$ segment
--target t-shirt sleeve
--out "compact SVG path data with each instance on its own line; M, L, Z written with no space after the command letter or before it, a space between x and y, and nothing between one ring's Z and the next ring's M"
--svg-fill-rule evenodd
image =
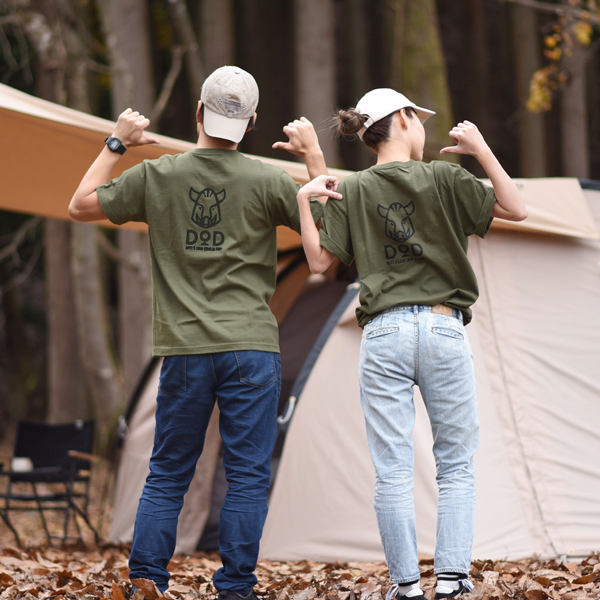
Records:
M330 199L325 206L320 232L320 240L321 246L338 258L346 265L350 265L354 259L352 243L347 211L346 196L344 188L341 185L338 191L343 195L343 200L338 200Z
M105 214L112 223L120 225L130 221L136 221L147 222L146 197L146 169L145 164L141 163L127 170L119 177L97 188L98 199Z
M292 229L298 233L301 233L300 218L297 200L297 193L301 187L285 170L280 177L278 189L275 195L275 200L272 206L272 216L274 225L284 225ZM319 200L313 198L310 202L310 207L314 222L316 223L322 218L324 206Z
M482 238L486 236L493 220L491 213L496 201L496 197L493 187L486 185L465 169L459 167L455 168L454 184L454 196L465 235L477 235Z

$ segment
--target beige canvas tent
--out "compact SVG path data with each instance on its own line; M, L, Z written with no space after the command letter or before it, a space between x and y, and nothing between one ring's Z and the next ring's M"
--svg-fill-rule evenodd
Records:
M577 180L554 179L521 181L530 217L517 225L496 221L487 241L474 240L470 252L480 280L481 295L469 333L475 351L482 425L482 446L477 458L479 493L475 556L497 558L568 553L583 554L600 547L600 470L594 458L600 449L598 432L600 373L596 366L599 347L600 253L597 230L600 214L600 192L582 192ZM310 374L288 434L274 490L261 553L266 558L355 559L382 559L372 506L373 478L357 396L356 363L360 331L357 327L349 304L332 330ZM0 123L3 133L0 155L4 171L0 208L63 218L73 189L112 129L113 123L48 103L0 85ZM152 442L156 371L151 371L139 395L138 410L132 414L119 473L112 541L130 540L137 501L145 476ZM429 450L432 441L418 401L420 416L415 432L417 462L415 490L422 552L431 553L434 541L435 487ZM208 500L218 443L214 430L185 503L178 550L188 552L194 548L208 511ZM193 145L162 137L161 147L146 147L127 153L123 166L167 152L185 151ZM307 274L303 273L277 288L284 313L298 296ZM307 178L303 165L272 160L300 180ZM281 232L280 249L298 246L298 237Z
M481 447L475 459L478 495L474 557L511 560L527 556L587 555L600 549L600 432L600 369L600 242L494 230L486 240L472 239L469 252L479 280L481 295L467 330L474 351L481 427ZM262 557L282 560L308 558L316 560L383 560L372 503L374 474L369 457L358 393L357 369L360 332L354 316L356 296L337 321L308 380L289 431L271 501L261 552ZM432 555L435 544L436 487L431 434L422 402L416 393L417 419L415 430L415 493L420 551ZM600 225L600 188L584 192L596 224Z

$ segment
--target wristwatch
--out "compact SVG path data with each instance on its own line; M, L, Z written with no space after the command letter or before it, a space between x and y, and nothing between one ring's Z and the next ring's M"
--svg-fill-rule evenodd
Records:
M126 152L127 149L120 139L115 137L110 136L105 139L105 142L110 150L118 153L122 155Z

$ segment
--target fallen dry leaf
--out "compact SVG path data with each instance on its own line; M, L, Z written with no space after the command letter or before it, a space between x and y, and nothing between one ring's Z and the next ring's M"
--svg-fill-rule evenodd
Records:
M125 597L121 588L117 583L113 581L112 584L112 600L125 600Z
M155 582L148 579L141 578L139 579L133 579L131 582L134 586L143 591L146 600L158 600L156 599L162 596L162 595L156 586Z

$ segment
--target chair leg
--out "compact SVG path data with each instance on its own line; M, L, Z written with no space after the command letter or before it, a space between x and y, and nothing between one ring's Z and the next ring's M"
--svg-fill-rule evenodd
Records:
M75 513L81 517L84 521L88 527L94 534L95 543L98 544L100 539L97 530L93 526L90 521L87 513L87 509L83 509L71 498L68 499L69 503L74 512L74 519L75 517Z
M68 506L67 511L72 511L73 520L78 534L79 541L84 548L85 544L82 535L81 529L79 523L77 519L78 510L78 506L75 501L73 497L73 489L75 485L73 481L65 482L65 487L67 503ZM67 531L65 528L65 539L67 536Z
M17 547L21 548L21 542L18 534L16 529L10 520L9 516L9 512L11 509L9 497L11 496L12 482L9 478L7 487L5 500L3 509L0 509L0 516L9 528L14 535Z
M52 547L52 539L48 528L47 523L42 505L37 492L36 484L32 481L31 484L38 508L40 515L44 531L47 537L48 543Z
M4 509L0 510L0 516L9 528L14 535L17 547L21 548L21 542L18 534L14 526L10 520L8 516L8 511L9 507L8 506Z

